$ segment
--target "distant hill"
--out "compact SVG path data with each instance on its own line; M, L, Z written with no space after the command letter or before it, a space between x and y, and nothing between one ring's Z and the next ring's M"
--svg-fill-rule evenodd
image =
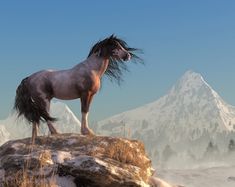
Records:
M81 126L80 122L66 104L56 101L58 102L52 102L51 107L51 114L52 116L57 118L59 120L55 122L55 127L59 132L64 133L80 133L80 126ZM0 144L1 144L10 139L22 139L20 138L30 137L32 132L31 133L32 129L31 125L26 122L23 118L17 119L16 114L17 113L13 113L6 119L0 121L0 134L4 134L0 137ZM40 134L48 134L48 129L46 125L47 124L42 123L40 126Z

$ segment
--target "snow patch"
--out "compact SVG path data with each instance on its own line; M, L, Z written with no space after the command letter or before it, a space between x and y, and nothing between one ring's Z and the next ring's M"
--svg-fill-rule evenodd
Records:
M213 186L220 187L234 187L235 185L235 181L233 180L235 177L231 176L235 173L235 166L230 166L226 167L217 167L200 169L180 170L158 170L158 176L162 179L170 182L176 184L176 183L186 187L209 187Z
M58 185L58 187L76 187L76 184L72 181L74 181L74 177L70 176L64 176L64 177L56 175L54 178L55 178L56 185Z
M60 163L63 163L66 159L71 160L72 158L72 156L70 152L61 151L57 151L53 157L54 162L62 164Z
M16 150L20 149L23 145L24 146L26 145L22 143L15 143L10 146Z
M71 145L77 142L77 140L75 139L69 139L67 142L68 145Z

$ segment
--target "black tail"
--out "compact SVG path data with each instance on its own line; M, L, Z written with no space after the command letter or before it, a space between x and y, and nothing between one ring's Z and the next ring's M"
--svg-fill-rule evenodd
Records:
M39 120L48 121L46 120L54 121L57 119L52 117L51 117L47 111L46 108L46 102L41 98L37 96L31 94L28 82L28 77L24 79L23 79L21 83L18 87L16 91L16 94L14 108L18 113L18 117L22 115L30 122L34 122L38 123L41 121Z

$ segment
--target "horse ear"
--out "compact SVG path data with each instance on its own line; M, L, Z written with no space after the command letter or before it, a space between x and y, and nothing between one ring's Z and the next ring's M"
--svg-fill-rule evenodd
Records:
M115 38L115 35L113 34L108 38L111 39Z
M97 52L97 55L100 57L102 54L102 50L100 48Z

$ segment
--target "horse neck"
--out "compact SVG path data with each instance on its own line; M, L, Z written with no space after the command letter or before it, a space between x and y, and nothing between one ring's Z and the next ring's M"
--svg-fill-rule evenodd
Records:
M109 58L98 57L96 54L91 55L90 57L88 57L86 62L92 70L96 72L96 74L100 77L102 77L106 70L107 70L109 63Z

